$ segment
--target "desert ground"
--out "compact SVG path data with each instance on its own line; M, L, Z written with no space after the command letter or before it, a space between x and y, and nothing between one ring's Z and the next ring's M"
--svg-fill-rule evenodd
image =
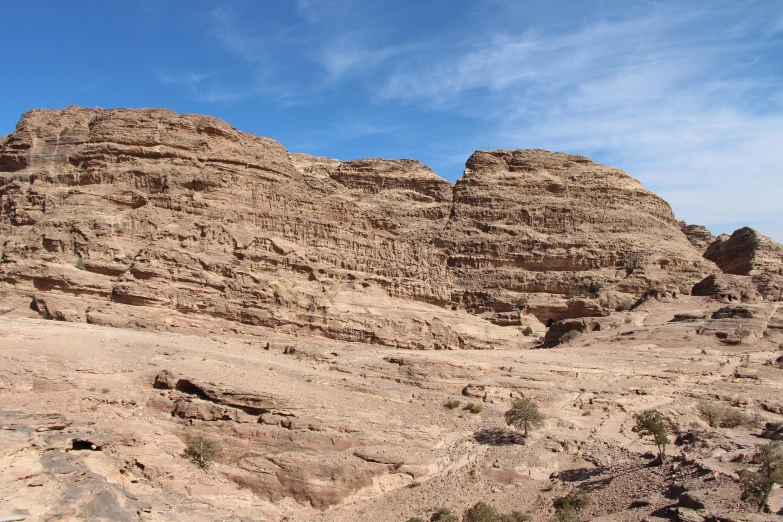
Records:
M762 335L729 346L704 331L705 318L722 306L709 298L683 296L645 303L623 316L623 326L615 331L585 333L567 345L537 350L533 339L512 349L415 351L320 339L277 336L218 336L134 330L42 320L24 307L6 310L0 320L1 456L0 515L26 514L29 520L181 520L404 521L445 507L459 512L481 500L504 512L519 511L540 522L554 517L553 500L577 486L589 493L590 503L579 519L625 521L674 519L694 507L728 517L719 520L748 520L749 507L741 501L736 473L748 464L765 423L781 420L783 369L777 368L778 343ZM668 460L661 466L650 466L656 446L633 431L633 413L654 407L672 420ZM527 439L507 427L502 417L515 396L535 400L547 418ZM756 427L710 428L697 408L707 400L758 417ZM219 445L215 461L204 470L182 455L189 440L200 434ZM167 377L191 380L213 397L193 387L169 390L156 381ZM774 492L770 507L783 508L783 496ZM469 402L484 407L478 414L463 409ZM447 400L460 400L459 408L445 408ZM254 403L257 410L238 406Z

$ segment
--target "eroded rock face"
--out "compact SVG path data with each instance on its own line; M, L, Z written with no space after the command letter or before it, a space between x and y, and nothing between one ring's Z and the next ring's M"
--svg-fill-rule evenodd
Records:
M638 295L654 286L682 291L718 269L700 256L678 227L667 204L623 172L596 164L583 157L539 151L478 151L468 161L465 176L454 186L417 161L368 159L347 162L287 152L278 142L239 131L213 117L177 114L164 109L107 110L72 107L58 111L35 110L24 115L13 134L0 141L0 283L35 300L33 308L46 318L116 326L165 328L182 323L203 329L203 321L275 328L283 332L410 348L460 348L502 342L506 326L542 328L541 321L605 315L606 291Z
M468 160L465 175L456 183L452 214L443 237L435 243L444 248L457 285L472 293L496 289L512 304L515 300L513 293L592 294L611 289L638 295L654 285L669 286L686 291L705 275L716 271L714 265L704 260L681 232L667 203L641 186L637 181L621 171L596 164L585 157L537 150L478 151Z
M783 246L769 238L748 227L744 227L735 231L729 238L724 235L717 238L704 253L704 257L716 263L725 274L746 275L766 274L783 275Z
M703 253L716 239L706 227L700 225L688 224L684 221L681 220L677 222L682 231L694 247L699 251Z
M710 296L727 301L755 301L759 300L780 301L783 294L783 246L750 228L746 227L736 231L730 236L724 234L718 237L707 249L704 256L717 264L724 273L709 276L693 287L693 295Z

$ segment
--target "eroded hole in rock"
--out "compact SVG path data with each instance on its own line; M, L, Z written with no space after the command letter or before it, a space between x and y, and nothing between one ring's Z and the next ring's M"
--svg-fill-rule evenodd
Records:
M190 381L186 379L179 379L176 384L175 387L176 390L187 394L194 395L204 400L211 401L212 403L212 399L198 386Z
M73 439L72 444L71 451L82 451L86 450L91 451L101 451L102 447L97 445L92 442L88 440L80 439Z

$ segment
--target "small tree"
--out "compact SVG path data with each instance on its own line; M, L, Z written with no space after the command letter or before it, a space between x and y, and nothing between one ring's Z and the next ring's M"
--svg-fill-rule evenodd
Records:
M759 512L763 511L775 483L783 484L783 449L779 440L758 446L753 461L760 465L757 472L746 469L739 472L740 484L743 491L743 499L757 506Z
M634 416L636 421L634 429L641 435L652 435L658 451L658 461L662 464L665 458L665 449L669 442L668 435L668 426L665 418L662 413L656 410L648 410L638 413Z
M203 469L208 468L210 464L214 459L218 451L218 446L216 442L202 435L195 435L189 442L185 451L185 455L189 457L196 464Z
M533 428L542 426L545 419L544 415L539 411L537 405L528 399L522 398L513 402L511 409L504 414L507 425L524 430L525 437Z
M520 311L524 310L527 305L527 301L525 297L520 297L516 302L516 308Z

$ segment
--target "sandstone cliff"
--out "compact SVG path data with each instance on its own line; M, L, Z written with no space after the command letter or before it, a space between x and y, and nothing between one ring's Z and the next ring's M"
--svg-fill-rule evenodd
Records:
M730 236L725 234L718 237L705 251L704 257L715 262L724 273L707 277L693 288L693 295L711 296L726 300L754 301L761 300L780 301L783 294L783 246L747 226L736 231Z
M411 348L455 348L519 342L519 331L506 326L530 326L541 332L541 320L604 315L625 295L635 297L655 286L683 292L718 268L700 255L679 228L668 205L623 172L596 164L583 157L539 151L478 151L468 161L465 175L454 186L417 161L368 159L344 162L288 152L277 141L241 132L214 118L155 109L107 110L72 107L58 111L35 110L24 115L13 134L0 141L0 285L28 297L43 317L118 326L169 328L190 327L208 331L270 326L284 332Z

